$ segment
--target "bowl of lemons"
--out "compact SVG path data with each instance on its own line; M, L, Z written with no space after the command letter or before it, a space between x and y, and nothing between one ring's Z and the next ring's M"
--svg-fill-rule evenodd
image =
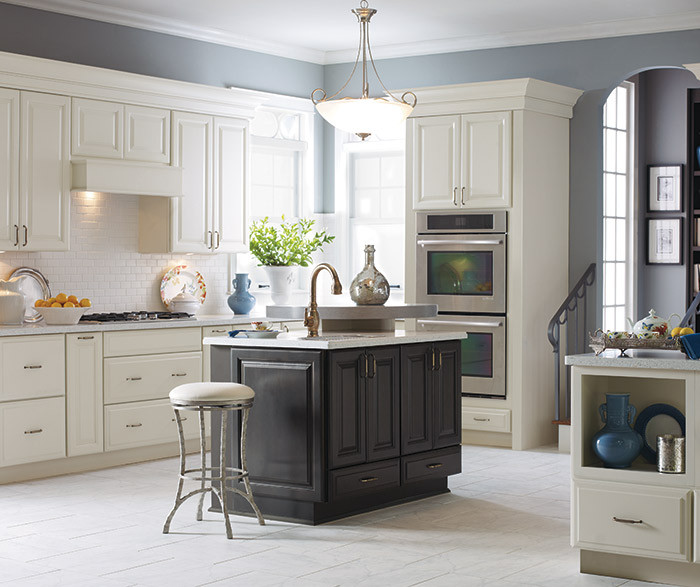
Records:
M34 307L41 315L47 325L73 325L78 323L82 315L91 308L91 301L87 298L78 299L76 295L69 295L61 293L56 296L45 300L41 299L36 300Z

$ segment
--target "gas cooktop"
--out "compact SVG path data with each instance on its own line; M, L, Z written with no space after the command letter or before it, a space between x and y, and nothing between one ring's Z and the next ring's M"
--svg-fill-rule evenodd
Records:
M80 322L97 322L101 323L112 322L129 322L144 321L167 320L182 320L191 319L192 315L182 312L152 311L154 312L142 311L130 311L132 312L108 313L100 313L86 314L81 317Z

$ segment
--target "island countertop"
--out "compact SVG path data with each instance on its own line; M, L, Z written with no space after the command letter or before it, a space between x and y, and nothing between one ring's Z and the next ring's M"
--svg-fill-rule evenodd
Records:
M396 344L406 344L464 339L468 335L463 331L428 331L430 332L397 330L392 332L334 333L311 339L307 338L305 330L281 334L276 338L211 337L207 337L202 340L204 345L247 347L288 348L301 349L317 349L326 350L384 346Z
M592 353L565 356L565 364L573 366L648 369L675 370L684 371L700 371L700 360L691 360L686 355L679 351L653 350L627 350L624 354L630 356L620 357L619 351L613 349L604 351L598 356Z

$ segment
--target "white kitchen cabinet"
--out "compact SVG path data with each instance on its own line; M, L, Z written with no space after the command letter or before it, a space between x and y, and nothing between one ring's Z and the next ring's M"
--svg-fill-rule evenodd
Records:
M131 356L196 351L201 351L201 329L197 327L177 327L173 328L157 328L150 330L129 330L104 332L104 357L110 357Z
M228 332L236 328L231 323L226 325L212 326L202 328L202 339L209 337L226 336ZM208 382L211 381L211 345L202 345L202 359L203 363L202 376L202 381Z
M413 208L417 210L434 209L502 208L511 206L511 188L512 112L489 112L457 115L432 116L415 118L410 121L408 139L410 143L413 196Z
M0 373L0 401L17 400L46 397L61 396L65 394L65 365L64 336L58 335L5 337L0 338L0 354L2 371Z
M42 251L63 251L69 249L70 203L69 120L69 98L55 95L0 89L0 246L3 250Z
M66 335L66 388L67 456L73 456L103 452L103 378L102 333L97 332Z
M10 402L0 404L0 466L8 466L65 457L65 402L63 397L54 397L44 399Z
M248 188L248 153L249 133L247 120L173 111L172 120L172 152L173 164L182 168L183 197L170 199L142 198L139 205L139 251L146 253L176 252L181 253L238 252L246 250L245 201Z
M71 151L73 156L106 158L168 164L170 160L170 111L166 109L128 105L107 101L73 98L72 103L72 128Z

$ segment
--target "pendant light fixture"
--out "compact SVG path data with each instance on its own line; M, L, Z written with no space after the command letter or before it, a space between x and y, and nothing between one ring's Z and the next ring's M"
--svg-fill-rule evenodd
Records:
M372 134L397 126L404 122L415 106L417 101L415 94L406 91L399 100L385 87L378 73L372 57L369 36L369 27L370 19L378 11L368 7L368 0L361 0L359 8L351 10L356 16L360 25L360 40L357 56L351 74L343 86L334 94L329 97L321 87L312 92L311 98L319 113L325 120L338 129L358 135L363 141ZM346 97L335 99L347 86L356 71L361 56L362 58L362 92L359 98ZM369 96L368 66L368 58L372 68L380 84L387 96L373 98ZM321 93L320 99L316 98L317 91Z

